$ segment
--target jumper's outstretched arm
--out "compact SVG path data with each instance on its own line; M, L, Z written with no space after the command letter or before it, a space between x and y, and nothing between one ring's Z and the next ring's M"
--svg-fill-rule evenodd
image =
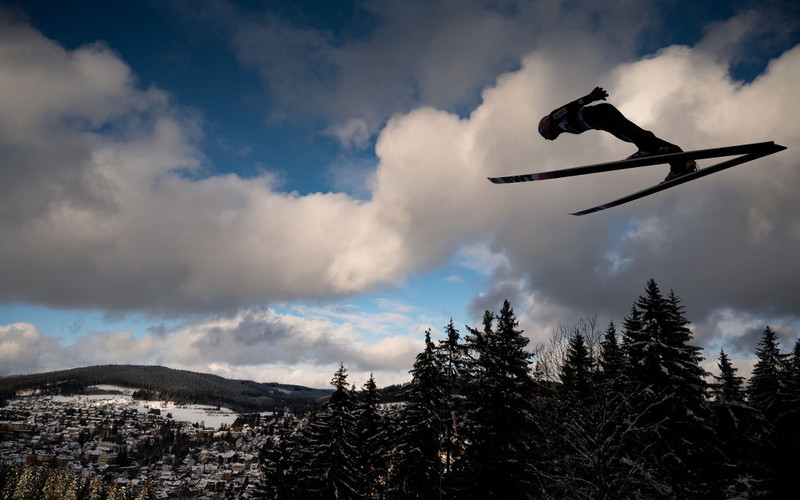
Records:
M590 93L565 105L562 108L569 110L576 108L582 107L596 101L600 100L604 100L608 97L608 93L604 89L600 87L595 87Z

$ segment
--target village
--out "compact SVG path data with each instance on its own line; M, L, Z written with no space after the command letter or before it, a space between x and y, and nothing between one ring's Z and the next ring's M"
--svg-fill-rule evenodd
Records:
M118 486L150 484L157 498L188 498L209 499L256 496L264 480L258 461L259 452L271 434L264 432L270 425L252 425L238 418L232 424L222 423L218 429L206 427L202 421L194 422L174 420L171 413L154 407L144 412L131 397L71 398L37 395L16 398L0 409L0 466L9 467L15 464L43 465L72 471L87 476L111 477ZM260 424L273 423L294 417L281 412L280 416L269 414L256 415Z

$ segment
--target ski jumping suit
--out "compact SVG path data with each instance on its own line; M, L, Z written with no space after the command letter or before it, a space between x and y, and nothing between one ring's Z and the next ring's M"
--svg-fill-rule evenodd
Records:
M616 108L612 104L604 103L591 106L585 106L596 100L605 99L606 94L604 90L596 88L592 93L556 109L542 119L539 125L539 132L545 139L552 140L564 132L575 134L579 134L591 129L606 131L623 141L635 144L639 150L636 155L675 153L683 151L680 147L660 139L651 132L641 128L629 120ZM679 170L685 168L685 161L671 166L671 170Z

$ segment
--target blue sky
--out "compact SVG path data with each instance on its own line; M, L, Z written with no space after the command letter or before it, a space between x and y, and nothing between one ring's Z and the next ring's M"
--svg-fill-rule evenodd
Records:
M682 297L709 359L722 346L748 370L756 339L767 323L780 332L787 350L800 334L798 180L797 68L800 64L798 9L793 2L592 2L504 1L266 2L204 1L44 2L31 0L0 5L0 154L0 232L0 374L33 372L106 362L156 363L238 377L324 386L340 362L347 363L356 384L374 371L379 385L404 381L427 327L439 332L451 317L462 332L508 298L533 341L546 343L554 328L590 317L619 323L650 277ZM484 177L565 167L627 157L631 147L597 131L544 143L534 129L541 116L598 85L630 119L689 150L771 139L790 148L781 154L606 213L578 219L566 214L658 181L665 173L655 169L524 186L492 186Z

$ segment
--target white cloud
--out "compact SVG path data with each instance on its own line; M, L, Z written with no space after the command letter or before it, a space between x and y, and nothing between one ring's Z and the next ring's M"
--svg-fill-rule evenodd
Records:
M363 119L354 118L342 123L338 123L331 126L324 133L335 136L344 147L350 147L358 149L362 149L369 144L371 135L368 129L367 123Z
M763 14L755 10L750 10L739 14L723 22L712 23L705 30L705 37L697 47L701 51L710 53L721 60L727 62L734 62L743 51L742 44L751 43L756 36L766 33L771 29L769 19Z
M16 323L8 325L0 325L0 375L4 375L20 373L27 373L40 367L42 355L48 351L55 345L55 341L44 336L35 325L27 323Z
M462 247L456 253L456 261L462 266L468 269L474 270L483 275L488 276L499 269L507 268L509 264L508 258L504 254L493 251L490 244L486 242L480 242Z
M376 149L380 161L371 183L371 199L362 201L337 193L296 194L276 192L270 174L244 180L232 174L198 179L181 175L179 170L200 165L198 120L181 112L158 89L136 90L129 71L116 55L97 45L67 52L29 28L20 28L4 43L30 46L24 70L7 64L4 103L26 98L22 111L0 117L4 129L26 128L32 133L3 140L2 149L15 152L24 164L40 166L38 130L57 134L62 141L47 146L57 158L63 145L83 152L79 158L63 154L57 172L91 180L88 194L34 169L8 181L8 190L56 190L64 199L50 200L47 211L31 211L4 198L1 209L23 213L3 227L8 244L2 245L3 291L44 303L162 311L247 305L267 301L363 292L381 283L396 283L413 273L445 262L456 249L492 240L492 253L508 259L510 271L557 302L575 301L572 283L585 282L588 295L577 300L576 307L607 307L611 301L593 299L598 286L610 286L606 298L629 295L628 283L670 273L678 290L693 288L698 259L714 259L703 268L708 276L734 273L744 280L774 268L775 260L787 262L796 246L796 155L790 145L798 144L798 128L791 119L800 49L789 50L752 84L732 83L723 65L688 47L670 47L647 59L601 70L594 65L566 66L546 48L527 56L520 71L504 75L483 94L483 103L467 119L427 107L393 118L381 132ZM557 105L589 90L585 82L610 82L611 99L632 119L689 149L772 138L791 147L787 152L602 215L577 220L563 214L657 181L664 171L629 172L519 186L492 186L485 176L561 167L627 155L632 148L596 131L546 144L534 132L539 117ZM54 66L73 76L71 85L36 87L39 75ZM609 227L628 216L635 231L618 241ZM598 277L611 252L624 267ZM744 266L743 257L726 251L735 244L761 263ZM84 117L91 125L76 129L65 117ZM595 44L580 47L583 55L602 52ZM714 279L708 279L705 296L713 296ZM91 86L90 99L74 89ZM772 260L758 259L758 252L772 252ZM461 254L475 261L475 252Z
M80 336L67 343L44 336L34 324L20 323L0 326L0 361L3 373L25 373L99 364L156 364L213 373L231 377L240 376L263 382L277 381L324 387L340 363L344 363L354 377L351 382L365 383L369 373L375 373L377 381L383 386L408 380L408 372L417 353L423 349L423 334L416 325L397 325L376 341L371 327L393 320L394 313L373 315L352 310L346 315L309 314L309 318L291 314L280 314L268 308L242 310L233 315L197 320L174 330L137 336L129 332L91 332Z
M182 174L202 166L200 121L156 88L141 90L121 57L100 44L67 51L28 26L5 24L0 32L0 132L0 152L6 160L0 184L0 297L53 305L176 314L188 311L227 311L269 301L342 296L368 291L448 261L457 249L492 241L490 254L466 254L466 258L495 268L493 292L536 298L536 307L567 314L622 314L650 277L679 293L699 321L722 306L796 316L800 201L798 101L794 97L800 84L800 46L783 53L751 84L731 80L725 60L712 53L727 44L711 40L700 48L668 47L649 58L621 63L605 57L616 41L579 33L528 53L520 69L503 75L482 94L482 103L467 117L426 106L393 117L381 130L375 149L379 160L366 201L340 193L280 193L270 174L244 179L231 174L199 178ZM634 148L597 131L544 143L535 132L538 119L556 106L588 92L596 84L606 85L613 101L633 120L687 149L769 140L789 146L787 151L609 212L578 219L565 214L661 180L665 167L514 186L491 186L485 176L529 172L626 157ZM265 360L308 364L307 356L327 356L312 361L328 366L350 349L361 369L380 368L368 360L382 360L395 368L410 358L417 336L361 344L352 328L321 318L309 321L243 308L235 315L170 333L168 344L121 334L83 338L98 354L128 347L137 357L237 366L261 366ZM425 88L433 96L449 74L435 72L431 63ZM317 33L294 32L293 43L326 44ZM354 57L359 64L375 56L355 50L330 57ZM458 68L475 80L486 68ZM625 264L608 273L608 255ZM464 36L457 25L445 38Z

